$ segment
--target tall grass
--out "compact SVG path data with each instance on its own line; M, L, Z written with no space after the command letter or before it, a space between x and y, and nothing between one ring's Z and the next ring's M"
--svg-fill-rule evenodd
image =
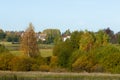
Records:
M114 77L112 76L113 77L107 76L47 76L39 77L41 76L35 77L28 76L24 76L10 75L3 75L5 76L0 76L0 80L120 80L120 77Z
M95 73L54 73L40 72L2 72L4 71L0 72L0 80L120 80L120 75L118 74L109 74Z

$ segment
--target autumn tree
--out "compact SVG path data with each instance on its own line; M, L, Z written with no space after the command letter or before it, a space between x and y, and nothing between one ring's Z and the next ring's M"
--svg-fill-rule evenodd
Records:
M22 36L21 43L21 49L25 52L23 53L30 57L35 57L39 55L39 51L38 47L36 34L35 34L33 25L32 24L31 22L29 25L29 26L23 34Z
M93 46L95 41L95 37L93 32L85 31L81 37L80 42L80 50L85 51L89 51Z

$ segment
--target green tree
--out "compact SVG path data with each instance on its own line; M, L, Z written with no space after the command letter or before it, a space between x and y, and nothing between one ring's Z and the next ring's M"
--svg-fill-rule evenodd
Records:
M71 44L70 40L66 40L66 41L61 43L54 46L53 52L54 56L57 56L58 58L58 65L62 67L68 67L69 59L72 54L73 50L73 48Z
M47 29L43 31L44 34L48 34L47 35L46 43L50 44L48 43L53 43L55 39L61 36L61 34L60 30L56 29Z
M20 40L20 34L17 33L19 32L15 32L11 31L12 32L7 33L9 32L6 32L6 41L11 42L19 42Z
M65 35L71 35L71 33L69 29L67 30L62 34Z
M37 57L39 54L39 48L38 47L36 34L35 34L33 25L31 24L33 23L30 23L28 28L26 30L22 36L21 43L21 48L27 56L33 57Z
M62 41L62 37L60 36L56 36L56 38L54 40L54 44L60 44Z
M70 39L72 46L75 50L80 48L79 47L80 42L79 42L83 33L83 31L78 32L80 31L73 31L75 32L71 33L71 38Z
M6 34L5 33L1 28L0 31L0 40L6 39L5 38Z
M95 44L97 47L100 46L104 46L108 44L109 42L109 36L102 30L100 30L96 33L95 34L96 41Z
M116 35L117 39L117 43L120 44L120 33L119 31Z

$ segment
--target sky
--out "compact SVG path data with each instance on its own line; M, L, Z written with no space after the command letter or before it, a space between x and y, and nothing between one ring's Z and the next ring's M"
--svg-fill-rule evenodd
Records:
M62 33L63 32L68 29L72 30L70 31L79 30L77 31L84 30L97 31L100 29L104 29L109 27L111 29L115 32L116 32L120 31L120 0L0 0L0 28L4 30L8 30L17 31L25 30L28 26L31 21L35 28L35 31L42 31L45 29L53 28L54 29L60 29Z

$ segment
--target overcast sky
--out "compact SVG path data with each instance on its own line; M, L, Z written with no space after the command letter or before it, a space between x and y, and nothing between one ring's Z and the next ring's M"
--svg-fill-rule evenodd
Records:
M95 31L109 27L116 32L120 31L120 0L0 0L0 28L2 28L4 30L17 30L17 31L26 29L29 23L32 22L34 26L36 31L41 31L48 28L56 28L61 30L62 32L66 30L66 29L70 29L71 31L78 30L84 30L86 29L91 31Z

